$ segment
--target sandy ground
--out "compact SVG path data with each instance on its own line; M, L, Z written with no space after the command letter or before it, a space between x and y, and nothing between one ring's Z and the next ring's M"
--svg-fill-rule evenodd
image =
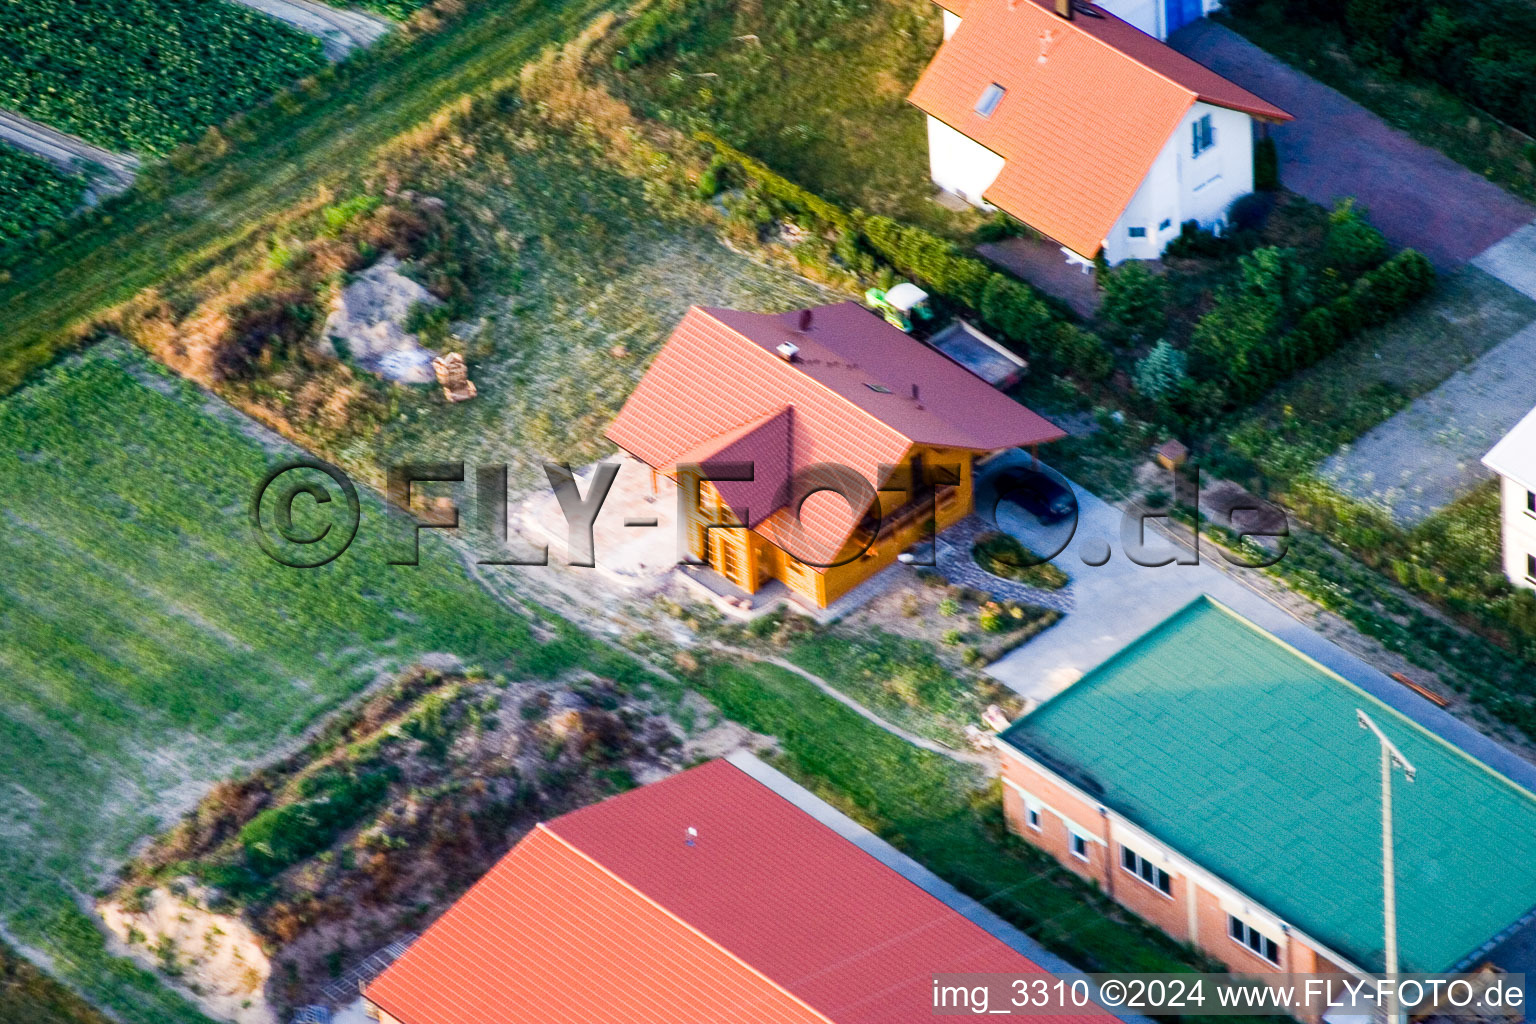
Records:
M334 7L311 0L233 0L285 22L302 31L322 39L326 56L332 60L343 59L353 48L369 46L388 32L391 26L386 19L354 10Z

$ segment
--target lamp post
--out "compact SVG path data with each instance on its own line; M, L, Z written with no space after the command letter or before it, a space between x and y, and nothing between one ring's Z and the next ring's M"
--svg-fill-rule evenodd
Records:
M1398 958L1396 928L1395 882L1391 793L1392 767L1396 765L1402 769L1408 783L1414 781L1416 769L1395 745L1363 710L1357 709L1357 721L1360 727L1373 733L1379 742L1381 757L1383 897L1385 941L1385 974L1389 982L1389 997L1388 1016L1389 1024L1407 1024L1397 999L1396 978L1398 971Z

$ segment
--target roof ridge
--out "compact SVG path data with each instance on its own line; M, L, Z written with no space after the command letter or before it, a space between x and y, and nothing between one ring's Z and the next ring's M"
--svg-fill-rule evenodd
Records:
M856 411L880 427L908 442L909 446L917 443L914 439L891 425L877 415L854 402L845 395L810 374L798 369L799 376L833 397L842 404ZM706 307L697 307L715 322L753 350L776 362L782 362L793 367L795 363L783 359L764 348L739 330L713 315L713 309ZM858 304L850 299L834 303L827 303L807 308L811 310ZM724 310L752 316L760 316L775 320L783 314L770 314L731 310ZM820 345L824 343L814 339L810 339ZM793 409L793 402L787 406Z
M1200 94L1188 86L1169 77L1126 51L1115 46L1076 23L1075 19L1068 19L1057 16L1057 20L1064 21L1080 34L1126 59L1156 77L1160 78L1191 96L1191 106L1200 99ZM1104 8L1087 0L1071 0L1087 3L1104 16L1119 21L1174 53L1179 53L1171 47ZM1040 8L1048 15L1053 13L1037 2L1036 6Z
M534 826L536 830L548 835L559 843L669 918L778 991L827 1024L837 1024L834 1020L808 1003L798 995L772 979L710 936L657 901L582 849L575 843L563 837L550 826L553 822L541 822Z

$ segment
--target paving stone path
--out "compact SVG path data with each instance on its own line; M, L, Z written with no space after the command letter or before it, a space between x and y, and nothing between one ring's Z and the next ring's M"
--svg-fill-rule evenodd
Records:
M1064 615L1075 608L1071 582L1059 590L1047 590L990 574L977 565L971 554L972 547L979 536L999 529L974 514L946 531L938 538L936 569L953 583L988 592L1000 600L1009 600L1051 609Z

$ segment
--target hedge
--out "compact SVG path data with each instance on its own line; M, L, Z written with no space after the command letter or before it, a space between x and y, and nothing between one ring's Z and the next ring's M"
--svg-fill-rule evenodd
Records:
M1436 274L1428 259L1415 250L1405 249L1356 280L1348 291L1331 302L1305 312L1290 331L1256 354L1248 382L1239 397L1253 398L1286 377L1319 361L1364 329L1386 323L1433 288Z
M734 163L771 198L801 213L813 229L838 235L838 252L852 246L869 250L900 273L918 280L943 299L974 312L988 329L1026 356L1046 360L1065 371L1086 380L1101 380L1109 374L1113 362L1100 337L1064 320L1044 298L1023 282L995 270L986 262L968 254L955 243L919 228L882 216L868 216L858 211L848 212L796 184L711 133L701 132L696 137L713 148L719 156Z

